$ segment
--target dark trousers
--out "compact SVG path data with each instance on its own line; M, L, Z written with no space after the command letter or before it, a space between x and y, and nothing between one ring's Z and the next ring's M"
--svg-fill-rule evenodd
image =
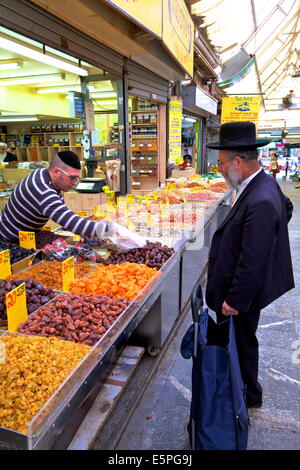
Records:
M260 314L260 310L250 310L247 312L239 312L238 316L233 316L234 320L235 330L236 342L240 365L241 373L243 381L246 386L246 396L248 405L252 405L262 401L262 389L258 381L258 371L259 349L258 341L256 337L256 332L258 325ZM218 323L224 321L228 317L218 313L217 318Z

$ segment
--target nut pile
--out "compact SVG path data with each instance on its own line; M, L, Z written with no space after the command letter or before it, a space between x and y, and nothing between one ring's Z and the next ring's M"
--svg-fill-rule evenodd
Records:
M11 264L13 264L30 255L34 253L35 251L36 250L22 248L15 244L10 241L3 238L0 238L0 251L6 250L9 249L10 251L10 260Z
M51 288L55 290L62 290L62 263L58 261L43 261L20 273L13 275L8 278L10 280L18 280L24 278L24 274L27 277L36 281L47 287ZM82 263L75 266L75 278L80 278L92 270L93 266L86 264Z
M83 296L71 294L61 294L52 302L35 313L25 322L19 325L18 331L25 334L36 335L48 337L54 336L60 339L82 343L91 346L97 342L110 327L127 306L128 302L124 299L116 300L111 296L107 297L95 296L91 295L87 296Z
M46 288L38 282L30 279L24 279L13 281L4 280L0 279L0 327L7 326L6 305L6 294L24 282L25 282L26 292L26 297L28 314L32 313L55 297L55 294L51 288Z
M148 265L146 266L153 268L160 269L164 264L173 254L175 250L165 245L163 245L159 242L151 242L147 241L146 247L140 248L132 249L122 253L115 252L111 253L109 257L105 260L101 261L104 265L113 264L120 264L125 262L129 262Z
M70 291L79 294L91 294L104 296L111 295L116 299L120 299L124 298L130 300L134 299L139 293L149 282L158 271L154 268L150 268L143 264L125 262L122 264L105 266L101 264L90 274L81 280L75 280L71 285Z
M28 433L28 424L45 403L90 350L89 346L60 340L55 338L47 338L9 334L0 337L4 352L4 359L0 364L0 426L26 434Z

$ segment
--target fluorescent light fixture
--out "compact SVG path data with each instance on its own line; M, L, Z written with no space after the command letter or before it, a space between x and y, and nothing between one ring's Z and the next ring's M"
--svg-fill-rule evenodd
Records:
M102 92L91 92L91 97L94 98L117 98L117 93L113 91L104 91Z
M0 122L5 122L28 121L38 121L38 119L36 116L32 116L26 115L28 116L16 116L0 117Z
M37 89L37 93L39 94L58 93L67 93L70 91L74 91L81 92L81 87L79 86L74 86L71 85L67 86L55 87L41 88ZM89 86L89 90L91 91L95 87Z
M50 65L77 75L83 76L87 76L88 72L80 67L71 64L65 61L37 51L34 49L22 45L18 43L2 37L0 39L0 47L20 55L27 57L31 59L36 60L42 63Z
M18 69L22 67L23 65L23 61L19 59L8 59L6 60L0 60L0 71L3 70Z
M65 79L65 74L57 74L33 75L31 76L21 76L14 78L4 79L0 79L0 84L5 86L18 85L46 82L45 83L51 82L55 82L60 81Z

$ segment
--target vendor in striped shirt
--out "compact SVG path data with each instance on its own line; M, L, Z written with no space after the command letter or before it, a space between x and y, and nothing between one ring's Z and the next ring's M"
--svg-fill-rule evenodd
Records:
M5 205L0 215L0 236L12 241L18 241L19 237L19 231L40 231L50 218L64 229L79 235L92 236L96 235L100 238L110 238L119 235L120 230L125 229L116 223L96 222L81 217L77 215L67 207L64 201L62 192L67 192L77 185L80 175L80 161L78 157L74 152L68 151L64 151L56 153L51 161L48 169L37 169L25 178L17 185L8 201ZM128 237L128 230L125 235Z

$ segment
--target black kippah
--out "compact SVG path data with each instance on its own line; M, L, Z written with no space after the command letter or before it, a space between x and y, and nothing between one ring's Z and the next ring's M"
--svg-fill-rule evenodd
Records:
M58 152L57 154L62 162L71 167L75 169L81 169L80 161L76 153L75 153L71 151L60 151L62 152Z

